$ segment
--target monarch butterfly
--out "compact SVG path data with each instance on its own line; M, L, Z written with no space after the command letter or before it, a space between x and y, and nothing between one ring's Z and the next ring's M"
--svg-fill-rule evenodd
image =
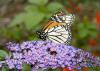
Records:
M60 43L69 44L70 40L71 40L71 36L70 27L74 20L75 16L72 14L67 14L62 11L59 11L57 12L53 15L51 17L48 22L43 28L42 30L37 31L38 36L39 34L39 38L41 38L43 40L48 40L52 41L56 43Z

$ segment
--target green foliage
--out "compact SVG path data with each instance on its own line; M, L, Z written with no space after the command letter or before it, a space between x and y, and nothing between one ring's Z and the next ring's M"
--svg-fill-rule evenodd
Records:
M40 20L41 22L44 17L44 14L40 12L41 13L37 12L25 12L27 13L22 13L16 16L15 17L14 19L9 26L11 27L16 25L19 24L24 23L26 25L27 29L31 29L39 23L40 23Z
M9 26L10 27L12 27L18 24L24 23L26 26L28 30L29 28L29 30L36 26L37 24L42 23L40 22L44 20L44 18L48 18L48 14L50 18L50 16L49 13L52 12L56 11L57 9L64 8L63 5L57 2L52 2L46 6L44 5L49 1L47 0L38 0L40 1L34 0L29 0L29 2L33 4L25 6L24 10L25 10L23 13L17 14L11 22ZM42 3L42 7L41 5Z
M39 11L38 8L38 6L30 5L28 5L24 7L24 10L27 12L35 12Z
M9 71L8 67L3 66L1 71Z
M96 71L100 71L100 67L95 67L95 69Z
M11 27L21 23L23 23L25 17L25 13L21 13L17 15L16 15L12 21L11 21L10 25L7 25Z
M31 71L30 66L26 64L23 64L23 68L22 71Z
M2 33L1 31L2 35L3 36L8 39L17 40L19 40L21 38L22 34L23 31L19 28L17 27L13 27L15 28L5 28L7 29L2 28ZM12 29L13 29L13 30L12 31Z
M48 1L49 0L28 0L29 2L34 4L41 5L45 5Z
M6 51L2 50L0 50L0 59L4 58L4 57L8 56L8 53Z
M47 69L43 71L59 71L58 67L57 69L48 68L50 69L47 70Z
M35 13L31 12L27 12L29 13L26 13L25 21L24 21L26 25L27 28L30 29L34 27L42 21L45 15L43 13L39 12L33 12Z
M14 39L19 40L21 36L21 30L17 28L12 29L14 30L9 30L9 38L10 38Z
M47 6L47 8L48 10L52 12L53 12L59 9L63 9L65 7L63 5L57 2L53 2L51 3Z
M61 71L58 69L54 69L51 71Z
M89 22L87 23L83 22L85 23L80 23L78 26L78 33L79 31L78 35L81 39L84 38L88 37L89 36L94 37L92 38L96 37L96 36L98 32L95 25Z

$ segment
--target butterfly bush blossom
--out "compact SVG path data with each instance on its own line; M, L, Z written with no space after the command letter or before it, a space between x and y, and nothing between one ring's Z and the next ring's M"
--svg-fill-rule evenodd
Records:
M90 63L95 66L100 66L100 61L99 57L92 56L92 54L88 52L86 52L80 49L76 48L72 46L67 46L63 44L57 44L53 42L49 41L27 41L20 44L12 43L11 42L7 43L7 47L12 53L12 55L8 57L5 57L5 61L1 61L0 63L0 67L2 67L2 66L5 62L7 66L8 64L9 69L14 69L21 70L22 68L23 63L27 63L28 64L32 67L31 71L38 71L38 69L42 69L42 70L50 68L54 68L53 69L61 67L68 67L70 70L75 68L77 69L81 69L82 67L86 67L90 66L87 64Z

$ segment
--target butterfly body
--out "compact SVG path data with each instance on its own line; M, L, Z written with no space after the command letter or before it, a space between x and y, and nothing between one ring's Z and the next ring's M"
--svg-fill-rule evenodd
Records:
M69 43L71 39L70 27L72 23L72 21L74 18L72 14L70 14L66 15L65 13L61 11L62 12L58 12L56 13L52 16L51 17L45 27L41 30L36 33L40 36L38 37L41 38L43 40L47 40L52 41L56 43L58 43L69 44Z

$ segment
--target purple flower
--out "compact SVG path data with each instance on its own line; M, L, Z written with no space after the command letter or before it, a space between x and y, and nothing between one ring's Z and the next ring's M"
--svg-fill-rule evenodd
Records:
M15 67L15 66L13 62L13 59L7 59L6 62L10 69L16 68Z
M16 59L22 59L22 53L16 52L11 53L13 54L13 58Z
M11 53L13 54L12 55L11 57L6 59L6 62L10 69L14 68L21 69L22 69L22 64L25 63L30 64L32 67L32 71L38 71L38 69L44 69L53 68L53 69L61 67L69 67L67 68L71 69L75 68L80 69L85 66L86 67L88 66L88 62L89 62L95 66L100 66L100 59L91 55L91 53L83 51L83 50L76 48L72 46L67 46L63 44L57 44L53 42L49 41L27 41L25 42L24 42L20 44L16 44L14 42L14 44L12 43L7 46L10 51L15 51ZM17 49L14 49L15 48Z
M8 49L11 51L20 51L21 49L20 50L20 45L15 43L10 42L6 44Z

